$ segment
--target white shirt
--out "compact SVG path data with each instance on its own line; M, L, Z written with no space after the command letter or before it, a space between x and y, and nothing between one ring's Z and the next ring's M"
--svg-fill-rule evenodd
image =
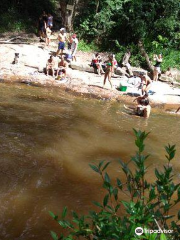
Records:
M76 38L74 38L71 46L71 49L74 50L77 48L78 43L78 39Z

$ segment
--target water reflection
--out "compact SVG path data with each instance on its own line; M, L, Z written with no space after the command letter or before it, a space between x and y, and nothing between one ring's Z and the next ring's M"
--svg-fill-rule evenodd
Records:
M176 177L180 169L178 158L180 151L180 138L179 131L180 117L154 112L149 120L135 118L122 114L124 107L117 103L105 102L95 100L75 98L57 89L41 88L19 85L7 85L1 84L0 93L0 162L1 166L0 175L1 190L0 199L0 239L10 239L27 240L31 239L40 240L49 239L49 231L57 227L48 215L48 211L61 212L63 206L86 213L92 206L91 201L101 199L102 194L100 178L87 166L91 162L96 162L106 159L112 161L109 171L113 177L121 173L118 162L118 158L128 161L135 150L132 127L152 132L148 138L146 152L153 156L147 161L150 166L148 177L153 180L151 169L156 167L160 168L165 161L163 147L167 142L178 144L177 158L174 164Z

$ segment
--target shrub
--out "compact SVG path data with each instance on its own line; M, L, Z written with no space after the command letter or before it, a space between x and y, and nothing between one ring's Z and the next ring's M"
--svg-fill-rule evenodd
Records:
M61 234L60 238L56 233L51 232L51 235L54 240L63 240L77 239L81 236L81 239L105 240L117 240L121 239L126 240L146 239L153 240L179 239L180 235L180 226L177 224L180 219L180 210L175 217L171 215L171 209L180 202L180 184L175 184L173 181L173 170L171 163L175 155L176 150L174 145L172 146L169 145L165 147L167 164L164 167L162 172L157 169L154 172L156 180L152 183L147 181L146 177L147 169L145 162L149 156L143 154L145 147L144 142L149 133L134 130L136 138L135 143L138 149L136 153L127 164L119 160L120 165L126 177L126 181L124 183L118 177L115 184L111 179L106 170L110 162L103 161L96 165L89 165L102 179L103 183L103 187L106 191L106 195L105 195L102 203L98 202L94 202L94 205L98 207L100 211L90 211L88 215L84 216L79 216L76 212L72 212L72 220L70 221L66 219L67 212L67 208L65 207L60 218L52 212L49 213L57 223L63 228L67 230L67 237ZM167 230L173 230L173 234L156 233L150 234L145 232L150 229ZM135 229L138 227L143 228L144 232L140 237L135 234ZM129 200L125 201L121 200L122 194L125 194ZM129 168L130 163L134 165L133 169Z
M78 50L85 52L90 52L95 51L93 52L99 51L99 49L97 45L93 42L91 43L87 43L86 41L82 40L80 40L78 46Z

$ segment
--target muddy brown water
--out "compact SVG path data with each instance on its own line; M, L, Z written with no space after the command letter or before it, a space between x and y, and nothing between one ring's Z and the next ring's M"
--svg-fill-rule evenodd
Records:
M123 179L123 175L118 163L119 157L126 162L132 156L136 149L134 145L134 138L132 128L152 131L147 141L146 153L151 155L147 162L149 166L148 177L152 182L154 178L153 171L155 167L160 169L165 162L164 147L166 143L176 144L178 149L174 165L174 173L177 181L179 181L180 164L179 160L180 148L180 116L172 115L157 111L153 112L149 120L135 118L124 113L123 104L86 99L76 98L63 92L58 89L42 88L23 85L0 84L0 186L0 239L23 240L45 240L50 239L50 230L60 232L59 228L48 214L49 209L59 214L64 206L68 206L69 210L75 210L81 213L86 213L93 207L92 200L101 201L103 193L99 176L90 169L88 163L97 163L101 160L107 159L113 162L108 170L109 174L114 177L120 175Z

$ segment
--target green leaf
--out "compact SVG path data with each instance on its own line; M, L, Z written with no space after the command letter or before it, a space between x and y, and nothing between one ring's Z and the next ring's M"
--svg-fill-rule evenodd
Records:
M58 240L58 236L55 232L51 231L51 235L53 239L54 240Z
M167 239L164 233L163 232L160 236L160 240L167 240Z
M105 182L106 182L110 183L110 179L108 174L106 172L105 175Z
M67 207L64 207L62 214L62 218L64 219L66 217L67 213Z
M93 204L98 207L103 208L103 207L99 202L93 201Z
M118 189L116 188L114 188L113 193L115 199L117 202L118 196Z
M117 183L118 189L119 187L122 191L122 181L121 183L120 179L117 178Z
M72 216L73 214L74 219L79 219L78 214L76 212L72 211Z
M100 162L99 165L99 169L102 167L105 161L106 160L104 160Z
M58 216L53 213L54 212L49 211L50 216L55 220L59 219L58 218Z
M107 168L110 163L109 161L108 163L106 163L102 170L103 171Z
M178 220L180 220L180 209L178 212Z
M97 166L90 164L89 165L93 171L97 172L98 174L99 172L99 170Z
M106 207L108 203L109 198L109 194L107 194L104 198L103 202L103 206Z

